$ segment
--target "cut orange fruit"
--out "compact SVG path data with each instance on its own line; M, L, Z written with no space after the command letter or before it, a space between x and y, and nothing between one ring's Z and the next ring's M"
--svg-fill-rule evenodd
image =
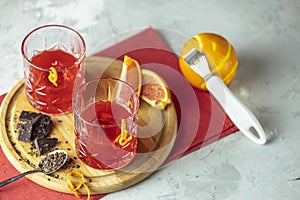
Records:
M228 40L221 36L213 33L201 33L196 35L185 43L181 50L180 55L179 61L180 67L182 73L189 82L195 87L201 89L206 90L206 87L204 79L193 71L190 67L188 63L182 58L185 54L193 48L195 48L206 56L212 72L222 78L223 82L226 84L230 83L234 77L237 71L238 61L237 54L235 50Z
M125 82L126 82L137 92L138 96L140 96L142 83L142 76L140 67L139 63L135 60L126 55L124 57L123 66L120 79Z
M167 84L163 78L153 71L151 70L146 69L142 69L142 83L143 81L142 88L141 99L142 99L146 102L153 107L154 107L161 110L165 108L170 102L171 104L171 94Z

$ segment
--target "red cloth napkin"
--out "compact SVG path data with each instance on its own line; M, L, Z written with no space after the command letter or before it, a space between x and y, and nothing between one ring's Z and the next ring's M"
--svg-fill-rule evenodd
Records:
M142 68L152 69L161 75L166 81L172 92L172 99L175 105L178 118L178 131L176 140L172 151L165 164L165 165L183 156L223 137L232 133L237 130L233 123L229 120L223 111L213 98L207 92L201 91L195 88L191 87L181 74L179 69L177 56L173 54L158 33L153 28L149 28L113 46L95 54L96 55L122 59L125 54L139 61ZM32 182L29 179L23 178L10 185L8 185L0 189L0 195L1 199L38 199L43 200L72 199L76 199L73 195L65 194L50 190ZM6 158L0 148L0 181L7 179L19 173ZM99 199L105 195L94 195L91 199ZM0 96L0 104L5 96L4 95Z

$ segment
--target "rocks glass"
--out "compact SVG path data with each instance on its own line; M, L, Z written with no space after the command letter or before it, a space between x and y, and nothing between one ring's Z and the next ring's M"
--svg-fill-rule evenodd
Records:
M136 153L137 143L137 117L139 105L139 97L132 87L120 80L111 78L103 78L99 79L95 79L81 86L75 93L73 99L73 106L76 140L75 138L76 151L79 158L86 164L97 169L113 170L118 169L127 165L132 161Z
M80 79L80 73L78 73L84 62L86 50L85 42L81 35L76 31L68 27L60 25L47 25L35 29L28 34L23 40L21 49L23 57L25 86L26 90L26 95L29 102L36 110L49 114L62 114L72 111L72 96L74 84L76 77Z

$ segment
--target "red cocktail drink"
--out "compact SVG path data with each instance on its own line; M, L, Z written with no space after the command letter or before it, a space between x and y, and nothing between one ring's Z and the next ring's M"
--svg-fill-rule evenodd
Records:
M92 125L86 124L86 130L90 134L86 137L81 137L77 131L75 132L76 136L76 143L75 141L78 156L83 162L90 166L94 168L105 169L117 169L123 166L132 161L135 155L137 146L136 129L130 129L135 132L127 133L132 136L131 140L123 146L119 142L116 138L122 133L122 119L126 119L131 115L129 111L121 105L119 103L106 101L107 102L98 102L94 105L91 105L84 110L81 114L81 117L87 119ZM134 122L127 122L132 124ZM100 147L101 153L99 150Z
M137 142L137 115L139 103L139 99L137 93L126 83L116 79L104 78L91 81L81 86L75 94L73 100L75 131L76 138L75 141L77 155L84 163L94 168L107 170L118 169L125 166L131 162L136 154Z
M34 108L42 112L50 114L60 114L70 112L72 109L72 96L75 79L79 77L80 79L80 68L82 67L85 56L85 44L81 36L75 31L67 27L56 25L51 25L38 28L33 31L26 36L22 44L22 52L24 59L24 76L27 99Z

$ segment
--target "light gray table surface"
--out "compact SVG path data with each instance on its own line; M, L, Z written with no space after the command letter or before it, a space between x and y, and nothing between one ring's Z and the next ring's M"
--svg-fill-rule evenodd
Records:
M250 0L246 1L224 0L214 0L210 1L196 0L185 1L173 0L155 0L151 1L133 0L88 0L84 1L76 0L71 1L65 0L54 1L48 0L0 0L0 94L7 92L23 77L22 59L20 49L22 39L31 30L41 25L52 23L63 24L72 27L80 32L86 41L88 54L99 44L125 31L145 28L151 26L178 32L189 37L201 32L213 32L223 35L234 45L239 57L239 67L237 75L229 87L256 115L265 129L268 139L268 143L262 147L251 142L239 132L231 135L201 150L196 151L178 160L171 165L157 172L144 181L128 189L110 194L102 199L106 200L115 199L171 200L176 199L209 199L213 200L224 199L300 199L300 181L290 181L300 176L300 103L300 4L300 0L286 0L282 1L270 0ZM205 149L213 149L208 155L202 156Z

